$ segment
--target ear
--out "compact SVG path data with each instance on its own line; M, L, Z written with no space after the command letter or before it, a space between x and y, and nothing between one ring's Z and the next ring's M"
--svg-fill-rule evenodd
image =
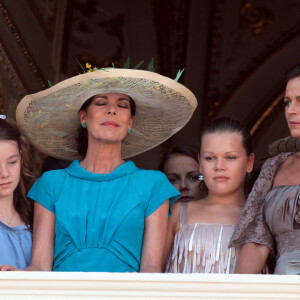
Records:
M134 119L134 116L131 116L129 120L128 127L130 130L131 130Z
M252 153L248 156L247 161L247 173L250 173L253 169L255 157L255 155L256 154Z
M86 112L82 110L80 110L79 113L80 120L81 124L85 122L86 122Z

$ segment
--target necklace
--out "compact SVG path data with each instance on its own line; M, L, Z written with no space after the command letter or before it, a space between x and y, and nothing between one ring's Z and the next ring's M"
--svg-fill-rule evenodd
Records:
M4 219L7 226L9 226L11 223L14 217L15 213L14 211L9 221L5 216L0 213L1 220L2 219Z

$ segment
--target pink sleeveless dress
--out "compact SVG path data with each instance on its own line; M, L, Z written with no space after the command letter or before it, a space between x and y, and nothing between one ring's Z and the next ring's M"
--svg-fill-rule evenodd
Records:
M238 259L239 249L234 247L228 248L229 242L235 227L234 225L211 223L202 223L186 224L186 220L187 202L181 202L180 213L180 229L176 232L171 252L169 253L165 273L172 273L234 273L237 260Z

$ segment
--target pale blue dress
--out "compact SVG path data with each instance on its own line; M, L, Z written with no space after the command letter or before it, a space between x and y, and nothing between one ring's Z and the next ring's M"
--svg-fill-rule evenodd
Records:
M101 174L91 173L81 167L78 161L74 161L68 168L46 172L40 177L29 192L28 197L36 201L56 215L54 260L53 271L91 271L114 272L139 272L143 239L145 219L164 203L169 198L171 205L179 197L179 193L168 180L164 174L158 171L144 170L137 168L132 161L126 162L108 174Z
M0 221L0 264L5 265L11 265L20 269L25 269L29 265L31 261L32 247L32 234L30 230L24 225L20 225L15 227L10 227Z

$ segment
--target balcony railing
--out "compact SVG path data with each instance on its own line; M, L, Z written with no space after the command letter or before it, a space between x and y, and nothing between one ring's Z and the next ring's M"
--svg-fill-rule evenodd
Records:
M300 277L295 275L283 276L285 275L230 275L208 274L155 274L123 273L73 273L51 272L0 272L0 299L54 299L58 300L63 299L170 299L279 299L300 299Z

